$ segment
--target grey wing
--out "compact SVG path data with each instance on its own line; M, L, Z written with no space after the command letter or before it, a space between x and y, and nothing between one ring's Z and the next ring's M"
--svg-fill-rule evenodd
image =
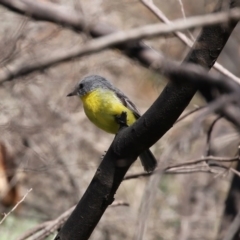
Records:
M110 82L106 82L104 83L107 87L107 88L112 90L121 101L125 107L126 106L129 109L133 111L134 114L137 119L140 118L141 115L136 107L134 103L132 103L128 97L122 92L118 89L113 86Z
M132 110L134 114L137 119L140 118L141 115L140 114L134 103L130 101L128 97L124 95L121 91L117 90L119 91L115 91L116 94L118 98L122 101L123 105L127 107L128 109Z

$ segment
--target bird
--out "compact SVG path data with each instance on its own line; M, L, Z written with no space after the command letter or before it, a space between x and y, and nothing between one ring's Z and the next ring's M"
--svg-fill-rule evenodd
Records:
M109 81L105 78L101 76L97 75L89 75L80 80L74 88L73 91L68 94L66 97L77 96L81 99L85 113L89 120L99 128L109 133L113 134L117 134L121 126L117 120L117 118L121 117L122 113L126 113L126 122L127 126L131 126L141 116L134 103L121 91L117 88ZM139 157L143 166L145 171L152 172L156 168L157 164L156 158L149 149L141 153Z

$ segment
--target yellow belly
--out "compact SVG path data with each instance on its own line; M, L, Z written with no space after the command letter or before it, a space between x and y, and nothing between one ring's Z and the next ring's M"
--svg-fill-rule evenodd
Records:
M124 106L118 98L112 91L104 89L99 89L89 93L82 97L81 97L86 115L93 123L101 129L107 132L115 134L119 131L119 125L116 121L116 116L120 116L123 112L127 112L127 125L129 126L137 120L131 110Z

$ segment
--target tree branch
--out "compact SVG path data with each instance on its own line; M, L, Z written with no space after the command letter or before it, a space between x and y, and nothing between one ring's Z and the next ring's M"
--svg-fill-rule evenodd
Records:
M162 93L152 106L135 124L128 128L123 130L118 134L99 167L93 179L85 193L70 217L60 231L56 239L66 240L67 239L87 239L90 235L106 209L108 205L112 203L114 195L124 176L131 164L141 152L148 148L170 129L179 116L185 108L195 93L197 89L194 82L177 82L178 76L171 76L172 81L174 77L176 81L169 83ZM219 55L229 37L237 22L229 22L229 25L206 27L204 28L200 37L185 61L199 64L205 68L210 69ZM125 43L117 46L129 56L138 59L144 66L149 67L162 60L159 54L140 43ZM113 31L108 28L94 28L90 28L91 36L98 37ZM232 8L235 1L230 1Z
M166 174L192 173L193 172L203 171L206 172L205 169L202 169L203 165L198 166L199 163L206 163L206 161L211 161L220 163L225 162L235 162L240 160L239 156L235 157L221 157L211 156L207 156L202 158L192 160L177 164L168 166L163 169L159 167L156 169L151 173L142 172L138 173L130 174L124 177L124 180L136 179L137 178L143 177L147 177L153 174L157 174L161 172L163 172ZM209 169L207 169L207 172L209 172ZM207 166L207 164L203 166ZM187 168L190 167L192 168Z
M61 5L56 4L49 2L36 1L26 0L0 0L0 4L8 8L12 11L29 16L34 19L39 20L48 21L63 25L74 29L80 31L84 28L84 20L81 14L76 11L76 10L61 6Z
M30 238L28 237L33 237L30 239L35 240L43 240L58 229L62 227L66 220L70 215L76 206L75 204L74 206L70 208L63 213L55 219L41 223L36 226L28 231L18 238L16 239L19 240L24 240ZM130 205L126 202L122 201L114 201L109 207L125 206L129 206Z
M71 28L77 31L81 31L87 28L89 34L93 37L99 37L113 33L118 30L102 23L98 23L94 24L85 23L83 18L81 14L74 9L70 9L70 10L65 7L49 2L36 1L26 0L0 0L0 4L4 6L17 13L28 15L37 20L49 21L54 23L61 24L62 26ZM138 43L126 44L118 47L122 50L124 49L126 54L130 57L138 59L144 66L149 67L154 62L158 61L158 55L152 49L145 45ZM145 0L141 1L160 19L164 22L168 24L173 23L168 20L160 10L152 3L152 4ZM238 82L239 82L239 78L238 78L220 65L217 62L214 66L218 71L227 76ZM182 33L178 32L174 32L184 43L191 47L193 42Z
M171 25L161 24L155 24L134 29L127 31L119 31L89 42L82 46L77 46L71 49L61 51L57 51L50 56L46 54L47 57L33 61L29 58L20 58L1 69L0 74L0 83L28 74L37 70L42 70L55 64L70 60L74 58L98 52L107 48L116 47L124 50L130 56L129 49L132 53L134 49L133 56L138 56L137 51L143 52L144 56L139 60L144 60L146 65L151 66L152 69L159 71L159 63L156 68L155 63L161 62L164 58L152 50L149 50L147 46L143 47L141 43L135 41L151 37L170 34L176 31L182 30L194 27L206 25L214 25L218 23L224 23L228 22L231 26L231 21L240 19L240 9L233 9L232 11L226 12L210 14L203 16L192 17L187 19L174 21ZM125 47L130 43L131 48ZM147 49L147 53L143 51Z
M163 22L167 24L172 24L172 23L164 14L154 3L153 0L141 0L141 1L143 4L145 6L159 19ZM217 62L216 62L213 67L218 71L228 77L239 83L240 83L240 78L239 78L232 73ZM174 32L174 35L178 37L181 41L189 47L191 48L194 42L183 33L181 32Z
M17 202L17 204L10 210L12 211L10 211L6 214L3 215L5 216L1 219L0 224L1 225L11 213L15 211L20 204L24 201L27 196L32 190L32 188L30 189L28 189L26 193L22 198L21 200Z
M106 154L88 188L72 214L66 222L55 239L57 240L78 239L88 239L107 207L113 200L114 195L132 162L135 160L138 154L148 148L169 130L192 98L196 91L196 87L193 83L181 82L171 82L165 88L162 93L147 112L136 122L132 126L122 130L116 137ZM214 26L204 28L193 49L189 54L185 61L186 62L196 63L208 69L213 65L224 46L236 24L232 22L229 26ZM231 0L231 7L233 2Z

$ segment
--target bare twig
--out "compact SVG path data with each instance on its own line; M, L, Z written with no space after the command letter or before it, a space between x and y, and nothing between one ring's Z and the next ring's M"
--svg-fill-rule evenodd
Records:
M124 177L124 181L125 180L135 179L143 177L148 177L153 174L155 174L155 172L157 172L161 169L157 168L154 170L155 171L150 173L144 172L132 174L129 174Z
M196 112L205 108L207 106L199 106L201 107L197 107L192 110L191 110L185 114L180 117L179 118L176 122L177 123L188 117L190 115Z
M6 214L4 214L4 216L0 222L1 225L11 213L16 210L17 207L24 201L27 196L32 190L32 188L30 188L19 202Z
M112 207L123 206L130 206L129 203L128 203L124 201L118 200L120 201L115 201L108 207Z
M94 177L77 206L57 235L56 239L88 239L108 206L112 201L115 194L131 164L135 159L143 150L148 148L152 145L171 128L173 124L187 105L195 92L197 87L193 84L184 82L176 84L172 83L167 85L160 96L142 117L131 126L120 132L115 138L113 143L107 152L98 168ZM219 27L219 25L203 29L199 41L204 39L206 43L208 52L207 53L205 48L201 51L201 45L191 51L185 61L198 63L208 69L210 69L226 42L237 22L233 21L230 25ZM115 163L121 159L122 162L124 158L129 165L119 168ZM217 49L215 56L209 55L209 49ZM213 39L221 38L221 41L216 43ZM151 124L146 127L146 123L150 120ZM198 51L198 57L195 56L196 51ZM214 30L214 35L210 32ZM182 97L184 101L179 101ZM174 78L178 78L177 74ZM137 134L133 134L133 130ZM143 144L135 144L140 142ZM171 95L176 92L176 95ZM171 112L169 115L169 109Z
M186 19L186 16L183 3L182 0L178 0L182 14L183 18ZM195 40L191 32L188 30L188 32L187 30L188 34L190 37L192 41L196 41Z
M154 3L152 0L141 0L144 5L159 19L163 22L167 24L173 24L164 14ZM218 71L228 77L232 79L240 84L240 78L239 78L232 73L217 62L216 62L213 67ZM189 47L192 47L193 43L193 41L187 37L184 33L177 31L174 34L185 44Z
M51 66L58 63L71 60L75 58L100 51L109 48L118 46L125 43L151 37L170 34L176 31L183 30L195 27L214 25L218 23L225 23L229 21L236 20L240 18L240 9L233 9L226 13L218 13L208 14L203 16L191 17L185 20L180 19L175 21L171 25L159 24L155 24L136 28L132 30L126 31L120 31L98 39L89 42L82 46L78 46L71 49L66 50L62 51L58 51L43 59L39 59L35 62L28 58L24 59L17 59L14 63L10 64L0 71L0 83L3 83L5 81L10 80L16 77L28 74L34 71L43 69Z
M169 166L164 170L169 170L176 167L186 166L193 165L204 162L208 161L221 162L230 162L239 161L239 157L238 156L236 157L221 157L211 156L207 156L205 157L185 162L170 166Z
M53 233L63 225L66 220L70 215L76 206L75 204L74 206L70 208L58 217L56 219L49 221L47 221L36 226L28 231L18 238L16 239L19 240L24 240L30 238L28 237L32 237L31 240L42 240L44 239ZM125 206L129 206L129 204L127 202L123 201L114 201L109 207Z
M26 0L22 1L16 0L0 0L0 4L4 5L12 10L22 14L25 14L34 18L40 20L50 21L56 23L61 24L65 27L70 27L76 30L89 29L83 26L87 25L83 21L83 16L80 16L79 12L72 9L70 10L49 2L45 2ZM161 11L161 10L157 8L151 0L142 0L145 6L156 15L159 19L168 24L172 23ZM240 83L240 79L226 69L218 63L215 63L214 68L218 70L218 71L239 83ZM113 31L107 30L105 26L100 23L96 26L92 26L90 31L93 36L98 36L103 34L100 32L106 32L105 34ZM187 45L190 47L192 46L192 41L188 38L184 34L180 32L174 33ZM2 80L0 76L0 78L0 83Z
M215 112L219 112L220 109L223 109L228 106L231 106L231 103L237 100L238 98L239 97L235 94L231 94L229 95L225 95L219 96L219 98L209 103L208 104L198 117L194 122L192 126L192 130L194 133L194 129L199 129L200 126L202 122L208 115L213 113ZM236 114L238 113L238 109L237 108ZM237 120L236 118L235 120Z
M182 14L183 18L186 19L186 16L184 8L182 1L183 0L178 0Z
M208 165L203 165L201 166L189 166L177 167L169 170L164 173L169 174L182 174L199 173L209 173L216 174L218 175L222 173L219 170L212 168Z
M233 168L228 169L235 174L239 177L240 177L240 172Z
M215 177L219 176L223 174L223 172L218 170L218 169L212 167L214 167L221 168L227 171L224 172L229 172L229 171L240 177L240 172L232 168L229 168L221 164L214 163L210 163L210 164L199 165L179 166L173 166L170 168L166 170L164 170L164 174L182 174L201 173L209 173L216 174ZM133 179L144 177L148 177L153 174L157 174L163 171L159 168L157 169L155 169L155 171L149 174L143 173L145 172L135 174L131 174L127 176L126 176L124 180L128 180Z
M152 0L141 0L142 3L159 19L163 22L170 25L171 24L173 24L164 14L154 3ZM177 30L174 34L184 43L189 47L192 47L193 43L186 35L178 31Z
M198 166L196 165L200 163L204 163L207 161L212 161L221 163L222 162L232 162L239 161L239 156L233 157L221 157L211 156L207 156L202 158L192 160L177 164L169 166L163 169L161 168L156 168L154 172L150 173L143 172L134 174L130 174L125 177L124 180L136 179L137 178L150 176L151 174L155 174L164 171L164 173L172 173L176 174L183 173L202 172L209 172L209 169L202 168L204 167L208 167L206 164ZM235 173L234 170L230 169L231 171Z
M207 132L207 137L206 148L205 155L208 156L211 154L211 137L213 129L215 125L222 117L223 116L218 116L211 124Z

